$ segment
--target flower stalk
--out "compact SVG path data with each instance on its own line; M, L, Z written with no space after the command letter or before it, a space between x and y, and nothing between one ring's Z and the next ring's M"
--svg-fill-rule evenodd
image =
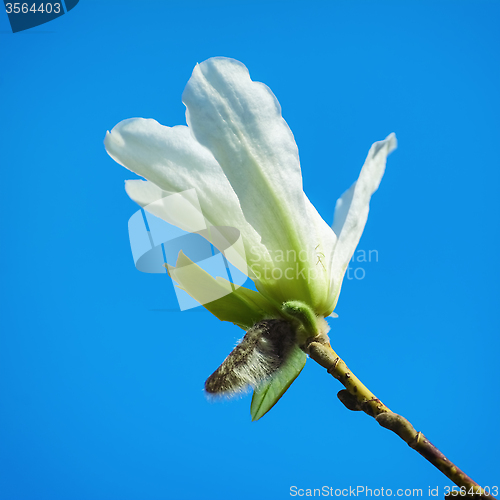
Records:
M362 411L374 418L382 426L392 431L439 470L457 486L465 488L466 495L459 495L460 498L471 498L486 497L490 499L496 498L487 492L452 462L420 432L417 432L407 419L393 412L372 393L352 372L332 348L327 335L323 334L309 339L303 349L311 358L326 369L328 373L341 382L346 387L337 394L340 400L350 411Z

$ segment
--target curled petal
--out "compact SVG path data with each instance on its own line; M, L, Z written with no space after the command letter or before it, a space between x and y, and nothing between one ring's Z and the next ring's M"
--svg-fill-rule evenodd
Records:
M374 143L370 149L358 179L342 196L337 202L334 216L333 229L338 239L332 258L332 281L331 285L332 299L336 304L342 281L349 262L358 244L367 220L371 196L377 190L385 170L387 155L397 147L396 135L392 133L385 140Z

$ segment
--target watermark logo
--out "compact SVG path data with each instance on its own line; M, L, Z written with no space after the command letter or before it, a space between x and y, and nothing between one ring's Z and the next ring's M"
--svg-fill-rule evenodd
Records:
M217 287L205 289L201 286L197 291L197 301L176 285L174 288L181 311L186 310L218 299L244 284L248 277L244 247L240 232L235 228L210 226L203 216L195 189L166 196L148 205L134 214L129 220L128 226L130 242L135 266L140 272L163 274L167 273L166 265L176 266L179 252L183 251L193 263L201 268L213 277L220 276L232 284L231 289L227 290ZM177 272L186 274L186 267L178 269L171 270L171 277L175 280Z
M61 16L73 9L78 4L79 0L34 1L22 2L12 2L4 0L5 9L11 26L12 32L14 33L26 30L48 22Z
M366 264L374 262L378 262L379 256L377 250L369 250L357 249L350 260L345 275L345 279L350 280L363 280L366 276Z

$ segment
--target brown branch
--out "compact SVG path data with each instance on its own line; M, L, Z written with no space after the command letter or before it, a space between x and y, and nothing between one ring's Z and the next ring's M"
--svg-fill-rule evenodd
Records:
M467 495L459 495L460 498L473 498L486 497L493 500L493 496L489 494L441 453L421 432L417 432L407 419L393 412L371 393L349 369L345 363L331 347L327 335L322 335L308 340L303 349L312 359L325 368L330 374L341 382L347 388L338 393L339 400L349 409L353 411L363 411L370 416L374 417L380 425L392 431L439 470L459 487L465 487ZM467 494L471 489L475 494Z

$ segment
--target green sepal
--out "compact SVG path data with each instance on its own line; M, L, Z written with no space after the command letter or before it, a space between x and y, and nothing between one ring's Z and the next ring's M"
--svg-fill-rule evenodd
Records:
M215 278L194 263L181 251L179 255L175 268L168 266L173 278L177 277L178 286L184 290L220 320L231 322L246 330L263 319L280 316L280 309L258 292L242 287L235 288L234 284L220 277ZM213 301L205 303L199 297L208 290L221 290L225 295Z
M266 414L279 400L298 376L304 367L307 359L306 354L296 345L294 347L287 360L281 368L279 368L273 377L258 388L254 390L250 410L252 421L256 421Z

